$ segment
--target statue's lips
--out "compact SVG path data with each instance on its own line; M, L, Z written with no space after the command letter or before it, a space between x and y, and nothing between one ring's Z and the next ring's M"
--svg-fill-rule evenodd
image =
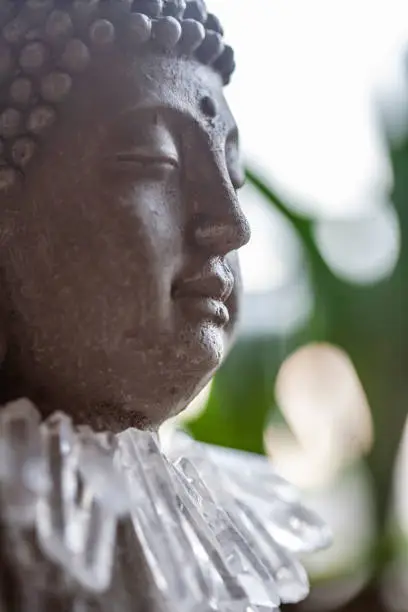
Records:
M229 323L230 317L229 311L226 305L222 302L209 297L201 296L197 296L184 296L179 298L180 302L184 302L191 314L193 308L194 315L194 319L198 318L202 322L208 321L213 322L223 327Z
M186 301L202 314L204 318L208 318L213 319L225 326L229 321L229 312L226 303L233 290L234 284L234 278L232 272L225 266L219 266L216 270L212 269L210 273L204 269L204 270L193 275L183 277L174 284L172 292L173 299Z

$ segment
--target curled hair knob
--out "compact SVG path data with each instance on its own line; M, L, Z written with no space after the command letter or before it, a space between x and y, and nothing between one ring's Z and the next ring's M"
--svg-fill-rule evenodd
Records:
M46 62L48 54L47 49L43 43L39 41L31 42L24 46L20 54L19 61L21 68L28 73L36 73L42 70Z
M208 31L206 34L205 40L196 52L197 58L203 63L208 65L213 63L222 53L224 49L224 44L221 35L216 32Z
M205 24L207 20L207 12L205 7L203 3L199 0L193 0L188 3L186 9L184 13L184 19L193 19L200 22L200 23Z
M151 19L147 16L143 14L139 13L133 13L128 17L127 28L127 33L129 41L139 45L148 42L151 37L152 33L152 23Z
M187 55L191 54L198 49L205 39L206 33L204 26L199 22L192 19L187 19L182 21L182 34L180 42L180 47L183 53Z
M57 71L54 71L42 78L41 85L41 94L44 100L48 102L57 103L62 101L70 91L72 84L72 80L69 74Z
M73 30L73 25L72 20L69 14L60 10L55 10L50 13L46 22L45 30L45 34L48 40L52 43L54 43L67 40L71 35Z
M67 44L61 58L61 66L72 74L84 72L90 61L90 52L87 46L79 39L71 39Z
M170 16L174 17L178 19L182 19L187 6L186 0L168 0L164 2L163 11L163 16Z
M168 16L159 19L153 23L153 39L161 46L166 49L170 49L176 46L181 37L182 29L180 24L174 17Z
M115 39L115 27L109 20L101 19L94 22L91 26L89 31L90 39L93 44L98 46L102 46L109 45L113 43Z
M18 16L6 24L3 29L3 38L11 45L20 43L24 38L25 33L29 28L29 23L24 19L20 16Z
M134 9L141 13L142 13L152 18L158 18L162 14L163 8L163 0L135 0L134 5Z
M233 48L228 45L225 45L224 50L217 60L213 64L214 69L216 69L222 76L225 84L229 83L231 76L234 71L235 67L235 61Z
M14 164L20 168L24 168L32 158L34 154L36 149L36 145L35 141L31 137L23 136L15 140L11 147L11 158Z
M212 13L208 13L208 15L207 20L205 24L205 28L208 30L214 31L221 35L222 36L224 36L224 30L219 19L213 14Z
M27 122L27 130L35 135L39 135L50 127L55 122L56 116L55 110L53 108L46 105L39 105L32 110L28 117Z

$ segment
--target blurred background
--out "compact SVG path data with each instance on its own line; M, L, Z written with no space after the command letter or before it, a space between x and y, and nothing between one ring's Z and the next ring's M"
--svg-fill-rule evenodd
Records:
M332 526L335 538L333 548L306 560L313 587L309 600L297 609L407 612L408 605L408 0L208 0L208 4L223 20L227 37L236 50L238 71L226 93L238 121L249 178L240 198L253 230L252 242L242 250L241 259L245 292L239 341L216 378L182 417L185 426L200 440L266 454L273 460L280 473L300 487L306 499Z

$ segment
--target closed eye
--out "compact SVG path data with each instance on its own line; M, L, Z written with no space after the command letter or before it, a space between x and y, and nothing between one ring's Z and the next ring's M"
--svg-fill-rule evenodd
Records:
M120 163L127 164L138 164L147 166L152 165L166 165L178 169L179 165L178 159L168 155L162 154L158 155L154 155L138 152L134 152L130 151L128 152L120 152L116 154L116 161Z

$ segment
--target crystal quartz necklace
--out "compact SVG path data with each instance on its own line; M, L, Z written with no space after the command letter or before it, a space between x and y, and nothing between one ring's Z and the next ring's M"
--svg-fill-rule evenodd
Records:
M130 520L157 588L171 611L267 612L278 609L281 602L294 603L306 598L309 588L306 573L297 558L298 554L317 550L330 545L330 531L320 518L302 505L295 489L277 475L266 458L198 443L182 433L175 433L163 449L156 434L130 429L117 435L95 433L88 427L73 427L70 417L58 412L42 423L39 413L28 400L20 400L5 407L0 413L0 474L3 529L9 536L17 562L27 566L32 562L32 541L68 582L89 593L104 593L111 583L115 555L117 526L125 517Z

